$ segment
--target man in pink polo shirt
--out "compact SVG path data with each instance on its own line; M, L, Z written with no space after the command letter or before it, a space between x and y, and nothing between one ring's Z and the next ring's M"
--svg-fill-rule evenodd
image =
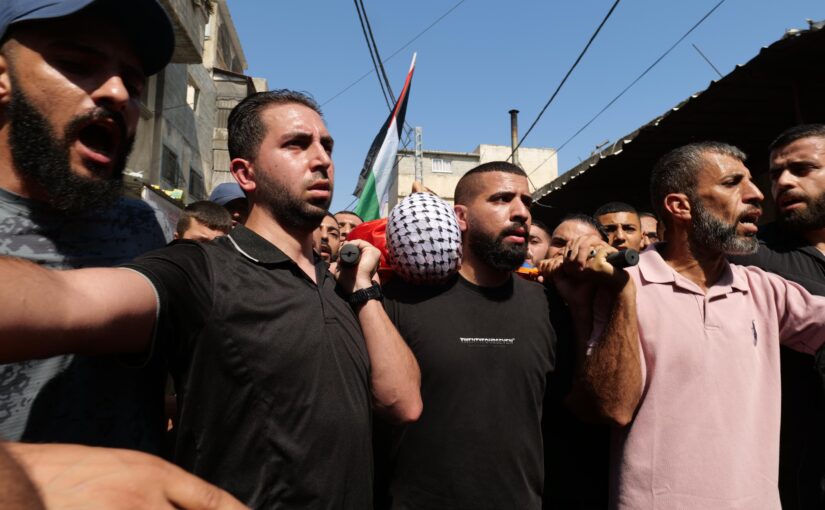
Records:
M639 265L628 270L636 285L643 389L630 425L617 431L611 482L611 507L621 509L781 509L777 488L780 412L779 344L812 354L825 340L825 298L812 296L800 286L756 268L729 264L724 255L753 253L757 247L756 233L763 195L753 183L740 149L720 143L704 142L681 147L663 156L652 172L651 199L668 231L667 241L641 254Z

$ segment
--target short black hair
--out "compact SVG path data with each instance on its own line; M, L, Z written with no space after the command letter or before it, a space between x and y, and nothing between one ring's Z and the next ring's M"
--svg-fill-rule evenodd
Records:
M769 146L769 152L786 146L800 139L811 137L816 137L825 138L825 124L802 124L790 128L781 133Z
M597 218L602 215L623 212L639 215L637 209L631 205L623 202L613 201L602 205L593 213L593 218Z
M465 173L459 180L456 186L454 194L454 204L466 205L473 199L478 192L478 188L475 184L477 176L484 173L495 172L500 172L513 174L527 177L526 172L521 168L511 163L504 161L491 161L477 166Z
M638 214L640 218L644 217L648 217L658 221L658 216L655 214L651 212L647 211L639 211Z
M257 156L259 148L267 133L267 128L261 117L264 110L273 105L288 104L301 104L315 111L319 116L323 117L320 107L314 99L306 93L285 89L255 93L245 98L231 110L228 120L228 147L230 159L241 158L248 160L254 160Z
M697 175L702 165L706 163L705 155L709 153L727 156L745 162L747 156L742 150L732 145L721 142L707 141L685 145L672 150L660 158L654 166L651 174L650 191L651 202L656 212L666 225L669 223L669 216L664 209L664 198L671 193L685 193L690 199L695 199L695 190L697 182Z
M537 227L541 229L548 234L548 236L552 234L552 230L551 232L547 227L546 224L541 221L536 219L532 219L531 222L531 226L533 226Z
M331 217L336 223L337 224L339 223L337 219L334 214L327 210L325 214L325 217ZM320 224L319 225L320 227Z
M568 221L575 221L589 225L595 229L604 242L607 242L608 238L601 224L592 216L580 213L572 213L564 216L558 224L556 228L562 223Z
M362 217L356 213L352 211L346 210L343 210L336 212L335 215L342 214L348 214L357 217L360 221L364 221Z
M176 232L181 238L189 228L193 219L213 230L219 230L225 233L229 232L232 226L232 217L228 210L218 204L208 201L197 201L186 206L176 226Z

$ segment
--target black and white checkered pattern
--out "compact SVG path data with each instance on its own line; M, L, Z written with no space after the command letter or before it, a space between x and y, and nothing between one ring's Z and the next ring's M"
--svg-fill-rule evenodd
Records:
M415 284L430 284L442 282L458 271L461 259L461 234L453 208L445 201L429 193L413 193L395 206L389 214L386 232L388 262L405 281Z

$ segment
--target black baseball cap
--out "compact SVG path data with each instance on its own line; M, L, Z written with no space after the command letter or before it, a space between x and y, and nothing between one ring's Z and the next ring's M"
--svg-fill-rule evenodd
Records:
M19 22L63 18L87 9L112 22L129 41L140 60L146 75L152 75L164 68L170 62L175 46L174 29L167 13L157 0L1 0L0 5L0 41L4 37L9 27Z

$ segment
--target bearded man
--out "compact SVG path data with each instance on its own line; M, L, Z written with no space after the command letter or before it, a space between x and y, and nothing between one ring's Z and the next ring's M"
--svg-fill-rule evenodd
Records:
M387 313L418 359L422 375L422 398L426 403L420 421L391 430L389 492L391 508L541 509L543 487L542 408L548 377L555 364L555 335L551 325L547 296L542 285L512 276L527 256L531 198L526 175L520 167L504 162L489 162L472 169L461 178L455 189L455 211L462 234L463 256L459 273L442 285L418 287L393 279L385 287ZM590 251L591 244L581 245L582 254ZM595 237L600 248L611 249Z
M825 124L810 124L793 127L780 134L770 146L769 173L773 200L777 207L778 221L760 228L758 251L752 255L732 258L735 263L760 267L799 284L815 295L825 296ZM782 370L782 428L781 432L779 486L784 510L819 509L825 505L825 434L825 351L820 350L815 358L783 347L780 351Z
M781 509L777 485L780 421L780 344L811 354L825 341L825 299L808 293L804 288L760 269L730 264L726 256L751 254L757 250L756 223L761 214L762 194L752 181L741 150L718 142L703 142L680 147L665 155L656 165L651 176L651 201L667 228L667 240L642 253L638 266L627 270L636 283L643 398L629 394L625 400L636 409L629 426L617 431L612 479L611 508L626 509L678 508L685 509Z
M76 2L12 2L0 19L0 255L23 257L44 266L55 268L106 267L126 262L147 251L163 246L165 241L152 209L143 202L121 198L122 172L134 138L139 115L138 97L147 76L159 71L169 61L175 44L172 26L161 7L154 1L138 1L122 12L117 1ZM159 453L163 443L163 370L157 360L129 365L116 358L63 355L0 366L0 439L40 442L65 442L127 448ZM148 26L158 27L155 36L144 35ZM35 306L50 306L46 301Z
M362 240L354 243L362 250L358 265L341 269L337 283L312 248L312 235L329 209L334 182L333 141L314 99L288 89L252 94L230 112L228 141L232 174L251 201L248 221L208 244L184 240L147 254L125 267L52 271L14 259L0 260L0 338L16 337L19 341L0 345L0 360L29 359L53 352L164 352L176 385L179 408L174 460L180 466L227 490L253 508L363 509L372 507L371 409L398 422L415 420L420 412L419 373L415 360L380 305L381 292L371 280L380 252ZM49 309L27 305L49 301Z

